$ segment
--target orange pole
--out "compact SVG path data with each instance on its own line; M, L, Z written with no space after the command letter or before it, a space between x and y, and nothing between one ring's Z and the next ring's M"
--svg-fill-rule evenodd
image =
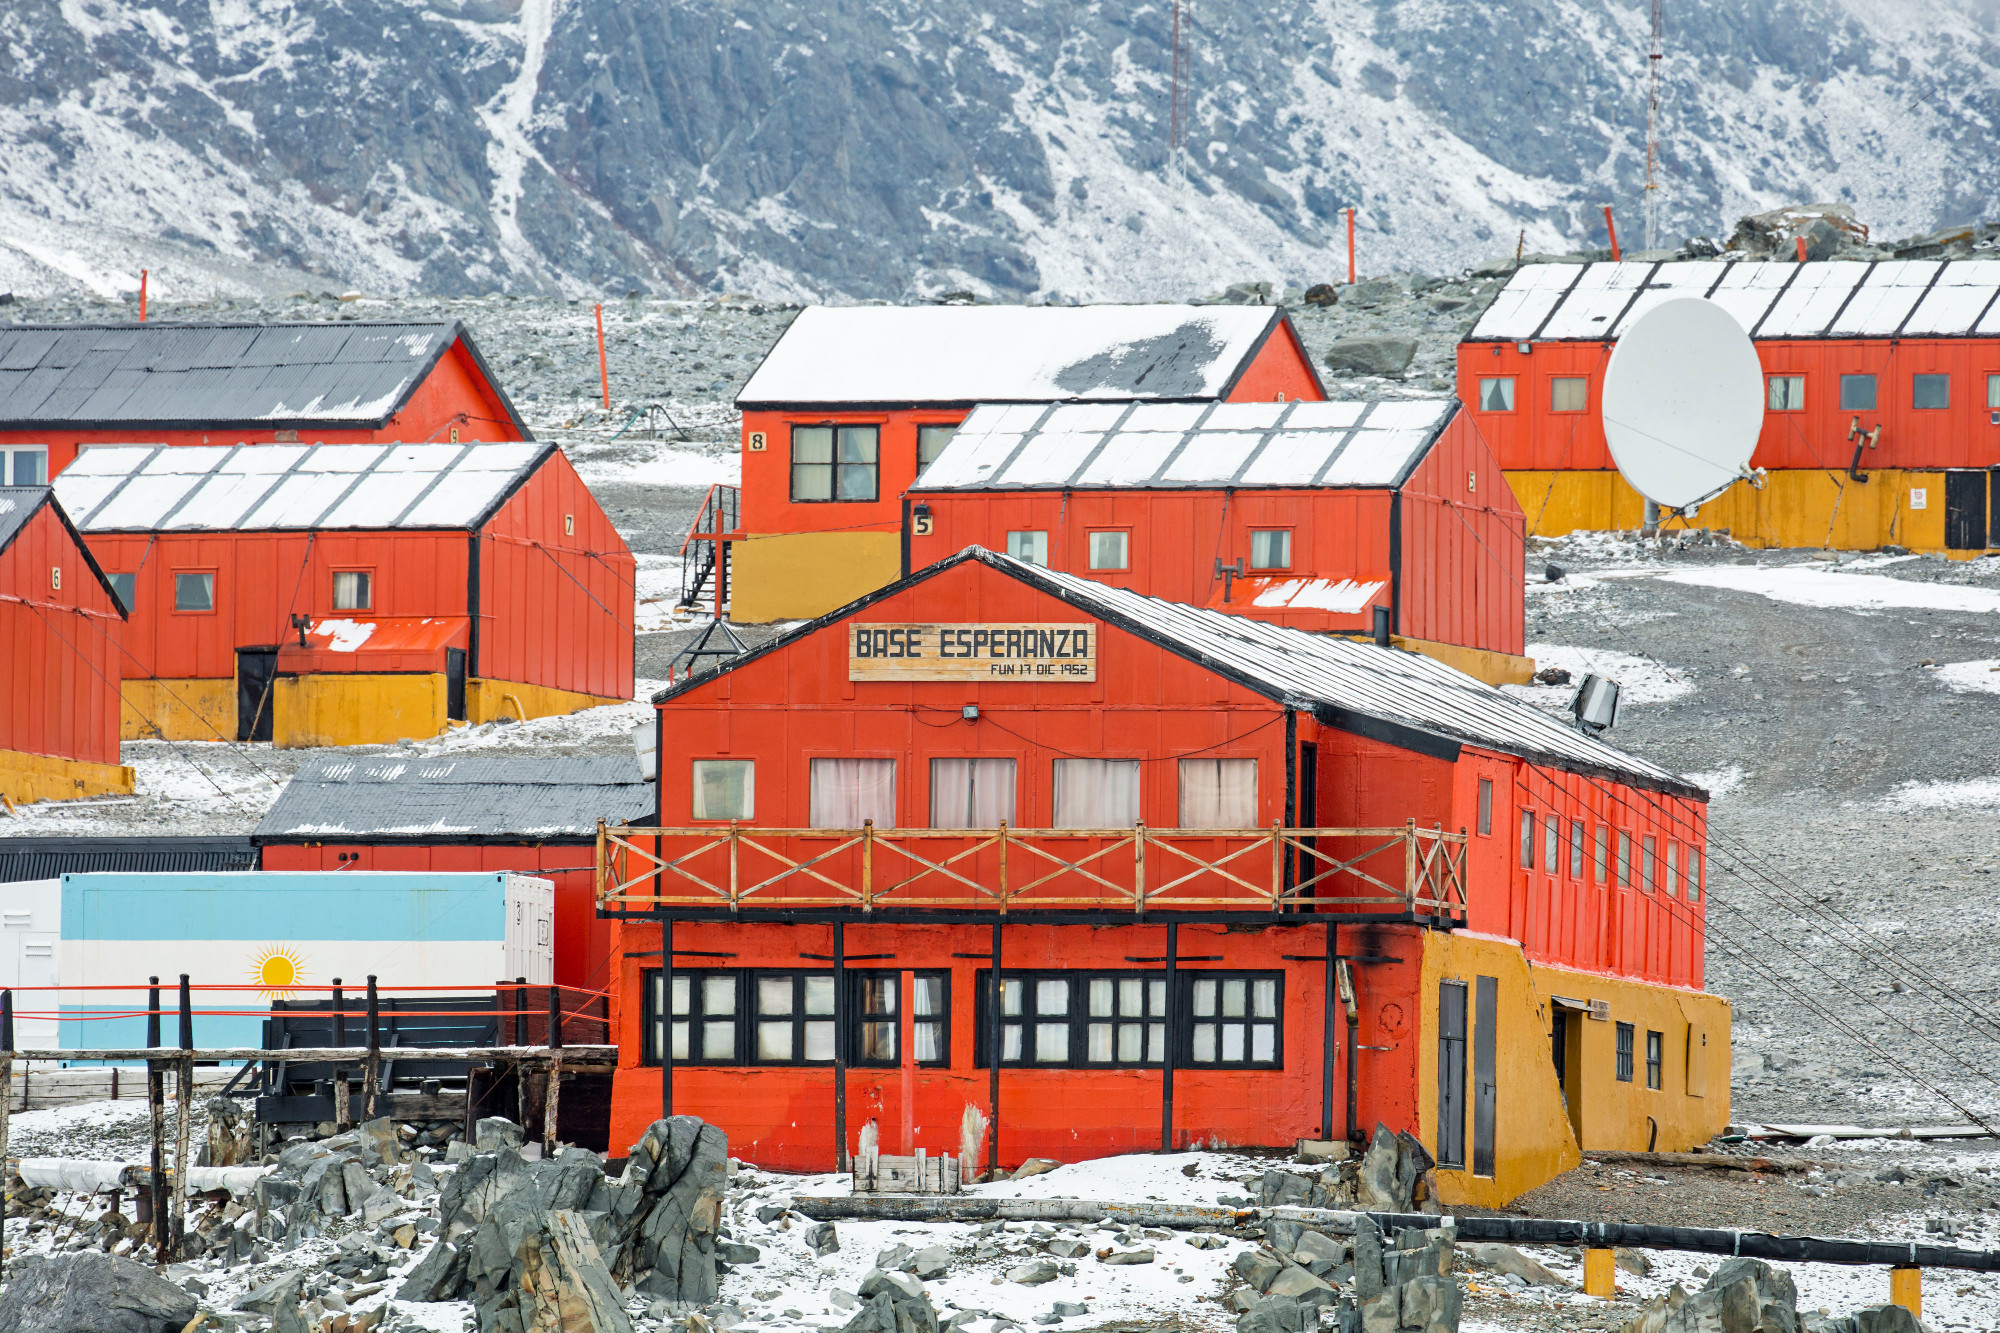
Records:
M1348 284L1353 285L1357 280L1357 273L1355 253L1355 233L1354 229L1355 209L1350 206L1346 211L1346 233L1348 268Z
M1803 263L1808 262L1807 249L1807 244L1803 235L1795 237L1798 262Z
M608 377L608 364L603 326L601 304L597 304L594 308L597 344L599 354L603 404L607 412L611 407Z
M1615 228L1612 208L1609 204L1603 207L1603 212L1609 234L1611 257L1613 261L1618 261L1621 257L1619 244Z
M147 316L148 270L142 269L139 287L138 304L138 317L140 322L145 322Z

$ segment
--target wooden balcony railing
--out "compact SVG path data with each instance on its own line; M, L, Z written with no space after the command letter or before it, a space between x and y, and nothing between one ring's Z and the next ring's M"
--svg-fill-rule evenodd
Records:
M1466 835L1410 823L1398 828L1124 829L1075 830L998 828L973 830L760 828L735 825L688 828L598 827L594 883L598 907L605 911L845 909L937 909L1017 911L1090 909L1120 911L1236 909L1270 913L1324 910L1462 918L1467 902Z

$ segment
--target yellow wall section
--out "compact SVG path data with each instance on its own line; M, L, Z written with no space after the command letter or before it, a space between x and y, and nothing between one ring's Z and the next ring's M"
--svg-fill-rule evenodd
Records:
M236 683L233 677L180 679L127 678L121 682L121 738L215 741L236 739Z
M476 724L494 720L503 716L518 720L571 714L591 707L628 701L560 690L552 688L498 680L472 679L467 682L466 701L467 722Z
M136 776L132 767L65 759L10 750L0 750L0 797L13 804L69 799L108 794L131 794Z
M780 620L817 618L895 581L901 575L901 535L894 532L824 532L753 536L734 544L730 619L740 623L763 623Z
M447 726L445 678L442 673L378 674L327 673L276 679L272 702L273 742L279 748L393 743L400 739L433 737Z
M1437 1007L1439 982L1454 979L1467 985L1465 1169L1438 1171L1443 1202L1495 1207L1577 1165L1583 1150L1686 1151L1722 1132L1729 1120L1730 1005L1718 996L1560 968L1532 967L1513 942L1458 933L1426 933L1422 994L1423 1019L1417 1063L1420 1136L1434 1154L1438 1127ZM1495 1175L1488 1179L1471 1175L1474 1052L1478 975L1497 978ZM1566 1103L1551 1061L1552 996L1609 1002L1609 1016L1603 1022L1571 1011L1570 1100ZM1616 1031L1621 1021L1634 1027L1633 1079L1628 1083L1616 1079ZM1655 1091L1646 1085L1646 1033L1662 1033L1662 1087ZM1581 1122L1581 1144L1571 1117Z
M1704 506L1690 519L1671 517L1662 522L1663 530L1728 529L1735 539L1753 547L1801 547L1869 550L1893 543L1917 550L1944 549L1944 473L1939 471L1865 470L1869 482L1858 483L1841 471L1787 470L1770 472L1761 490L1741 481ZM1576 530L1632 530L1643 523L1644 501L1616 471L1512 471L1506 474L1527 515L1529 536L1559 536ZM1925 491L1925 508L1910 508L1912 489Z

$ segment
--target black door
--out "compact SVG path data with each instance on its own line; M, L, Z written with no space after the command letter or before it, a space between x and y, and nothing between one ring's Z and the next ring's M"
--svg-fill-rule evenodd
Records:
M277 646L241 647L237 651L237 739L244 741L271 741L273 737L271 699L276 674Z
M1318 827L1317 802L1317 744L1312 742L1300 743L1297 770L1296 815L1295 826L1302 828ZM1314 879L1325 867L1316 854L1316 839L1306 839L1301 843L1307 850L1297 856L1296 872L1292 877L1292 884L1301 884ZM1288 867L1295 854L1287 850ZM1318 896L1318 885L1314 885L1314 896Z
M1987 546L1987 472L1983 470L1950 470L1945 475L1946 523L1946 548L1958 550L1984 550Z
M1467 989L1463 981L1443 980L1439 987L1438 1030L1438 1116L1436 1160L1440 1166L1464 1167Z
M1479 975L1475 980L1473 1042L1473 1174L1488 1177L1495 1175L1495 1145L1497 986L1497 978Z
M1989 547L2000 546L2000 467L1988 468L1989 517L1987 527L1987 543ZM2000 417L1996 417L1996 422L2000 422Z
M445 648L446 664L447 715L450 720L466 720L466 651L461 649Z

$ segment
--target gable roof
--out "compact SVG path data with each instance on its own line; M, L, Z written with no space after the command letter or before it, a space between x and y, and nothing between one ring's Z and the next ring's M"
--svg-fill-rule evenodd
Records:
M244 427L374 428L387 424L455 343L461 342L521 438L533 438L489 370L461 322L383 323L340 321L313 323L0 324L0 431L58 424L68 428L194 429Z
M558 449L552 442L442 444L257 444L222 446L88 446L54 481L56 492L83 531L223 531L290 529L476 529Z
M2000 260L1811 261L1806 263L1752 261L1618 262L1531 265L1518 269L1464 341L1607 341L1620 335L1639 315L1671 296L1702 296L1724 307L1754 339L1795 339L2000 336Z
M412 759L401 756L314 758L296 772L252 835L258 844L289 840L357 837L414 840L438 837L537 840L594 838L598 818L612 823L651 819L656 805L652 787L642 779L634 754L616 756L440 757Z
M1028 564L974 545L692 678L653 694L656 704L696 688L966 562L978 562L1197 664L1265 698L1312 714L1325 725L1417 751L1455 759L1461 744L1488 749L1568 771L1611 778L1634 786L1705 800L1706 792L1669 771L1580 732L1546 712L1427 656L1172 602Z
M1283 403L988 405L977 406L913 486L913 491L1111 488L1146 489L1241 487L1396 487L1404 482L1459 409L1455 398Z
M1115 306L908 306L808 307L793 320L737 395L738 408L797 406L971 405L978 402L1208 400L1225 396L1274 332L1290 325L1281 307L1159 305Z
M0 553L4 553L44 505L50 508L68 534L73 546L104 591L112 606L124 618L127 613L104 573L50 486L0 486Z

